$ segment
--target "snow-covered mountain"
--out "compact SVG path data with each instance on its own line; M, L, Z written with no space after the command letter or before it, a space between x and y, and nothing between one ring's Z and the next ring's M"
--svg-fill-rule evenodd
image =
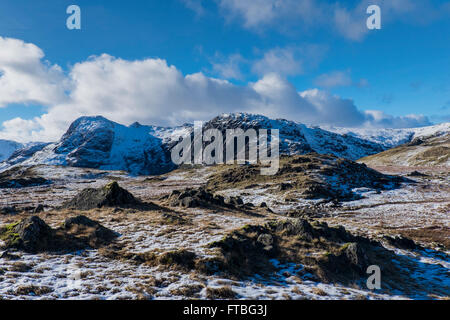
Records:
M304 154L310 152L316 152L322 154L332 154L336 156L353 160L385 150L386 149L376 143L364 140L357 137L341 135L318 128L309 127L292 121L281 119L273 119L260 115L255 115L243 113L235 113L233 114L223 114L205 123L204 128L215 128L221 130L239 128L246 130L250 128L257 130L260 129L278 129L280 134L280 153L292 155L297 154Z
M18 151L4 163L3 168L19 163L26 166L39 164L58 165L93 168L105 170L123 170L135 175L150 175L169 171L175 167L171 162L169 151L164 147L162 140L150 134L153 127L134 124L128 127L108 120L100 116L95 117L82 117L73 122L59 142L36 146L34 150L28 148Z
M360 159L363 162L369 165L375 166L379 165L388 166L440 166L450 167L450 123L444 123L435 126L404 130L411 132L411 137L408 142L380 153L376 154Z
M127 126L116 123L100 116L95 117L82 117L73 122L67 131L57 143L39 143L28 145L23 148L10 151L11 156L0 165L0 171L17 164L26 165L46 164L93 168L104 170L123 170L135 175L143 175L160 174L171 170L175 168L170 156L170 151L180 138L193 133L193 124L186 124L176 127L166 127L148 126L137 123ZM203 129L216 128L220 130L239 128L246 130L250 128L256 129L280 129L280 153L292 155L313 152L323 154L332 154L339 157L355 160L384 151L390 147L428 135L448 132L448 126L443 125L431 128L393 130L378 131L374 134L367 131L345 131L341 127L341 134L314 127L310 127L291 121L280 119L274 120L264 116L241 113L223 114L205 123Z
M9 158L15 151L24 147L25 146L20 143L14 142L15 141L4 140L0 140L0 162L1 162Z
M374 142L383 146L386 148L392 148L412 141L416 139L424 139L431 137L446 135L450 134L450 122L449 122L436 125L416 128L394 129L360 128L353 128L331 127L326 126L321 128L333 132L343 135L347 135Z

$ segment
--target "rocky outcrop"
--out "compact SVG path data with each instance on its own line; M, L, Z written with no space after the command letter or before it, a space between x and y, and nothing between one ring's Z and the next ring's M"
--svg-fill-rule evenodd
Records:
M43 177L35 173L32 168L12 167L14 168L7 170L0 173L0 188L19 188L32 187L51 184L51 182Z
M207 185L209 189L216 191L229 189L266 188L271 187L266 191L283 197L288 200L301 198L306 199L326 199L332 201L346 201L360 198L361 196L353 191L357 188L367 188L377 190L385 190L399 187L402 182L413 182L405 178L383 174L364 165L345 159L329 155L323 155L315 153L304 155L280 158L280 168L274 176L261 176L260 165L247 165L227 167L210 176Z
M141 202L134 197L130 192L120 187L117 182L112 182L98 189L88 188L83 190L77 195L74 198L63 204L63 208L67 208L81 210L87 210L106 207L123 207L139 205Z
M391 264L396 254L384 248L380 243L361 236L354 235L341 226L331 227L324 223L302 219L292 219L284 221L271 222L263 226L249 225L228 234L221 240L210 244L210 247L219 249L220 253L216 260L209 261L210 273L218 272L233 277L242 278L251 277L256 273L262 276L270 276L277 267L272 263L277 260L277 264L291 263L304 266L300 274L324 282L334 282L346 284L357 284L360 280L365 278L368 265L378 265L382 269L390 272L385 279L391 284L398 280L402 275L402 271Z
M0 239L5 242L6 249L17 249L32 253L43 252L47 251L52 252L65 252L89 248L97 248L113 241L119 234L84 216L79 216L67 219L60 228L53 229L37 216L33 216L21 220L15 223L0 228Z
M206 208L211 208L216 206L232 208L244 208L244 203L240 197L230 197L226 199L222 196L213 194L203 188L197 189L187 189L182 191L176 190L172 191L170 195L161 198L165 200L170 206L175 207L193 208L197 207Z

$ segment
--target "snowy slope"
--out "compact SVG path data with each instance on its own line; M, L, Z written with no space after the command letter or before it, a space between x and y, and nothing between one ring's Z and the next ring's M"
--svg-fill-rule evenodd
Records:
M18 162L16 158L7 160L12 164L31 165L43 164L93 168L105 170L123 170L136 175L158 174L166 172L174 168L170 160L170 156L162 144L162 140L149 134L151 127L135 125L127 127L98 116L99 117L83 117L76 120L64 135L59 142L46 145L26 159Z
M417 138L425 138L435 136L445 135L450 133L450 122L440 124L426 127L415 128L393 129L358 128L353 128L331 127L324 126L323 129L343 135L347 135L357 137L366 140L371 141L384 146L384 147L389 148L395 147L405 143L408 143Z
M278 129L280 133L280 152L283 154L304 154L310 152L315 152L323 154L332 154L336 156L353 160L385 150L386 149L374 142L351 136L344 136L318 128L311 127L291 121L282 119L270 119L261 115L255 115L243 113L237 113L233 114L223 114L213 119L205 124L205 128L213 127L218 129L235 128L241 128L245 130L249 128L258 129Z
M0 162L1 162L9 158L14 152L15 151L23 147L23 145L19 143L13 141L5 140L0 140Z

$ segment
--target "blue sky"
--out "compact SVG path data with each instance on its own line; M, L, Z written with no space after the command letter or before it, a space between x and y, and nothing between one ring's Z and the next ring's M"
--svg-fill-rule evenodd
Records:
M29 0L2 0L0 4L0 36L35 45L33 53L23 55L27 60L32 54L39 56L38 62L33 58L25 64L27 72L39 69L38 75L26 75L34 80L16 80L14 66L7 58L0 59L0 75L11 73L9 82L24 83L24 89L4 84L4 100L0 95L0 137L21 140L49 140L59 135L64 126L76 116L92 113L100 113L114 120L127 123L135 120L165 125L209 117L208 108L211 112L246 111L262 111L268 115L293 116L293 120L314 124L360 126L371 125L396 127L450 121L450 6L448 1L340 1L286 0L279 2L272 0L175 0L155 1L47 0L43 3ZM195 98L181 96L173 102L168 94L156 100L134 89L124 88L127 112L113 101L104 97L109 90L116 90L134 81L170 93L180 86L196 93ZM368 30L365 26L367 5L380 4L382 15L382 30ZM66 9L71 3L81 7L82 30L66 29ZM87 92L86 83L100 75L95 67L101 64L115 69L113 73L101 74L103 87ZM31 83L39 76L48 80L55 92L44 96L38 93L40 83ZM146 82L153 78L158 81L158 71L168 75L172 66L177 72L164 83ZM345 115L353 109L356 116L350 120L339 119L334 123L332 113ZM290 95L291 89L305 93L300 101L279 95ZM16 45L4 41L0 49L12 54ZM150 70L148 77L131 63L146 61L142 70ZM330 116L318 116L318 109L330 109ZM19 57L29 48L22 47L14 55ZM151 65L161 58L168 65ZM227 84L212 82L212 79L226 80ZM22 99L13 99L17 92L23 93ZM103 85L120 80L116 87ZM382 115L366 114L366 110L373 110ZM188 77L200 73L205 79ZM68 84L59 88L53 88L59 82ZM231 102L243 105L234 110ZM53 73L52 68L60 68L58 76ZM166 118L163 103L168 104ZM402 118L410 114L418 115L407 119ZM283 88L273 94L273 87ZM100 106L98 96L105 99ZM339 105L346 105L341 113ZM62 115L72 113L65 119Z

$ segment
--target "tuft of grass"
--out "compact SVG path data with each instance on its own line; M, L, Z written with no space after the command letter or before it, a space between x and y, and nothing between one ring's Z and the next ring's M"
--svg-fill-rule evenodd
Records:
M28 286L22 286L18 287L15 291L15 295L22 296L41 296L53 292L53 289L49 287L45 286L26 285Z
M206 290L206 297L209 299L215 300L220 299L234 299L238 296L237 295L232 289L229 285L224 287L216 288L212 288L208 287Z

